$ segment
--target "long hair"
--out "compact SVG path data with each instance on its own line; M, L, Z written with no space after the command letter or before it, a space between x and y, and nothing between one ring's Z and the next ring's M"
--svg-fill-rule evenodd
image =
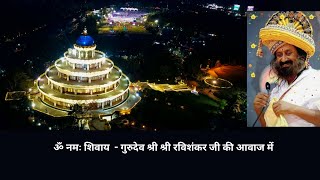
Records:
M298 59L296 59L304 62L307 60L307 53L303 50L300 48L293 45L296 49L298 54ZM269 76L271 75L272 71L275 71L276 56L274 52L272 60L270 62L270 67ZM285 82L284 79L283 79L278 76L277 75L276 83L280 85Z

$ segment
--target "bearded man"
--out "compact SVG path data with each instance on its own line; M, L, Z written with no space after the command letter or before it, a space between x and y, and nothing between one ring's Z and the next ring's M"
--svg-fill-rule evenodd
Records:
M315 44L312 38L313 32L311 24L303 13L299 11L289 11L285 12L278 12L272 15L265 27L260 30L259 36L260 40L257 55L262 57L262 51L261 46L265 44L274 56L270 64L272 71L276 74L278 79L276 87L268 94L262 92L257 94L254 100L254 109L258 116L263 112L263 107L267 107L266 111L259 120L262 126L273 127L309 127L320 126L320 71L313 69L309 63L309 59L314 55L315 49Z

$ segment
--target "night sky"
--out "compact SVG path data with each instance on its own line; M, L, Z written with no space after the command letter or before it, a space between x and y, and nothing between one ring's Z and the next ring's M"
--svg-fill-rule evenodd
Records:
M117 0L46 0L11 0L9 1L2 1L0 7L1 29L1 33L19 29L20 30L28 28L30 26L43 22L53 21L65 16L80 9L89 8L99 8L108 5L117 4L130 5L142 5L142 4L158 6L163 6L168 3L170 7L174 7L182 2L191 4L196 3L216 3L220 5L231 5L235 3L240 4L243 11L247 5L254 5L257 10L276 10L291 9L312 10L316 10L315 1L313 3L306 1L296 1L286 0L278 1L242 0L211 0L213 1L205 0L137 0L133 1Z
M0 15L1 21L1 27L0 33L20 32L29 30L39 25L56 21L58 22L59 20L64 18L76 11L81 9L84 4L84 0L70 0L66 1L60 0L14 0L10 1L2 2L0 9L1 17Z

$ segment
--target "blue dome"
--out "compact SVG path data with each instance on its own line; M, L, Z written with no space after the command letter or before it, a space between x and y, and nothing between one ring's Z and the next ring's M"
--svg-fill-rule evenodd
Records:
M92 37L87 35L82 35L77 39L76 44L80 46L90 46L94 45L94 41Z

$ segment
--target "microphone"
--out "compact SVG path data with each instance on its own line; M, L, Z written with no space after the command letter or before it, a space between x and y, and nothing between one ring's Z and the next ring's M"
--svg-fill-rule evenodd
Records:
M269 96L270 94L270 83L268 82L266 82L265 86L268 93Z
M260 118L262 114L262 113L265 109L265 107L267 107L269 103L267 105L262 108L260 113L259 114L252 127L254 127L256 123ZM268 82L266 82L265 87L267 91L268 95L270 95L270 83Z

